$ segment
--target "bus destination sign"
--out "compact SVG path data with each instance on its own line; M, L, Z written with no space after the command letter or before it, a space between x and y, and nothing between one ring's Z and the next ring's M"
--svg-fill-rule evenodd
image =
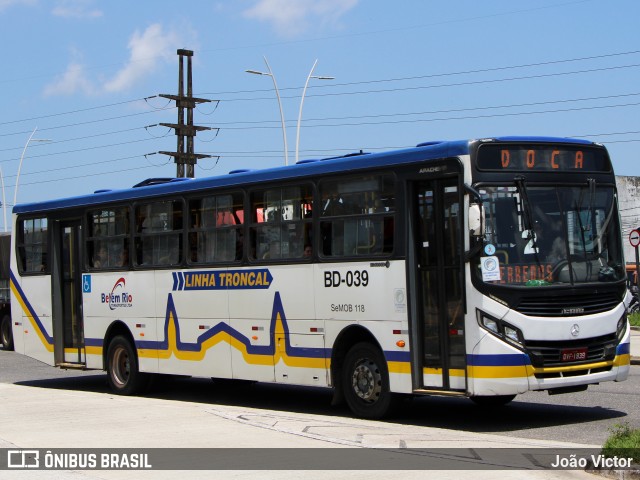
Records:
M594 148L587 145L560 145L548 146L541 144L486 144L480 146L478 151L477 164L479 169L483 170L523 172L528 171L571 172L611 172L610 162L604 149Z

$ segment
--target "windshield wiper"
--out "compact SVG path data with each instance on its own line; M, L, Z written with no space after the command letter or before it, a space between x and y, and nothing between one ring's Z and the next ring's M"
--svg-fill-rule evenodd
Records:
M586 228L591 228L593 227L592 223L595 216L593 212L593 208L595 195L595 179L589 178L587 181L589 202L587 208L587 216L586 227L585 226L580 215L582 207L583 193L581 188L579 202L575 201L576 210L576 214L580 231L580 235L579 235L582 245L583 258L585 265L585 281L591 277L593 265L589 260L587 253L587 244L585 236Z
M529 202L528 191L525 182L525 178L522 176L516 176L514 179L516 186L521 198L522 211L524 219L524 226L529 232L529 240L533 239L533 251L536 263L540 271L544 271L538 255L539 251L534 228L534 224L530 201Z

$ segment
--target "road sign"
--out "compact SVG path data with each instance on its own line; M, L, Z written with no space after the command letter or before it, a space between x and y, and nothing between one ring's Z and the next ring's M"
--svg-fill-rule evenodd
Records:
M636 248L640 245L640 229L633 229L629 234L629 241L632 246Z

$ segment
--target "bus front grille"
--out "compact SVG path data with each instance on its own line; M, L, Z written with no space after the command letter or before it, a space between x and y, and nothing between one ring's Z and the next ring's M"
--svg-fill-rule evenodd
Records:
M608 335L586 339L565 341L526 341L525 348L529 356L534 367L548 367L552 366L556 367L577 365L603 361L612 360L615 356L617 341L615 333ZM586 352L586 357L579 360L562 361L568 353L582 351Z
M523 298L513 309L525 315L545 317L567 317L600 313L608 311L613 309L621 303L621 298L614 292L592 295L571 295L555 297Z

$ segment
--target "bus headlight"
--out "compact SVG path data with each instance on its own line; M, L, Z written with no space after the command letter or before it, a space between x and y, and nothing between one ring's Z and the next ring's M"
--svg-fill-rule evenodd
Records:
M616 335L619 343L622 340L626 332L627 322L627 318L626 314L623 314L621 318L619 320L617 326Z
M500 334L499 333L498 321L492 319L483 315L482 318L482 326L483 326L488 330L496 334Z
M521 347L524 346L524 338L522 332L517 328L501 320L494 318L479 310L477 310L477 316L480 326L495 336L510 343Z
M504 326L504 333L507 339L510 339L512 342L521 343L519 334L517 329L506 324Z

